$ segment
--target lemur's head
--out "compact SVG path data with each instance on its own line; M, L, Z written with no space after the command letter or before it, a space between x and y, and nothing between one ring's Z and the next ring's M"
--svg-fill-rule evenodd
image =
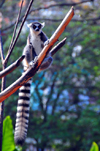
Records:
M30 29L30 31L37 35L42 31L42 29L45 25L45 23L35 22L31 22L33 23L28 24L28 26Z

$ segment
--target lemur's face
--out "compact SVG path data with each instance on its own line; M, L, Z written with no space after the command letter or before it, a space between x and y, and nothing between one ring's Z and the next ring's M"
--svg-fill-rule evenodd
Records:
M34 22L29 24L28 23L28 27L32 30L30 31L34 31L32 32L38 35L41 31L45 24L45 23Z

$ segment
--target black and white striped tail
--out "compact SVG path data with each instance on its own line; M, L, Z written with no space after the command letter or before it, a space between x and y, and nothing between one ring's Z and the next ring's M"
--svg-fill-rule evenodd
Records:
M17 145L22 145L24 142L27 135L28 124L29 116L30 100L30 92L31 78L28 82L19 89L19 96L17 110L16 119L15 132L14 136L15 142Z

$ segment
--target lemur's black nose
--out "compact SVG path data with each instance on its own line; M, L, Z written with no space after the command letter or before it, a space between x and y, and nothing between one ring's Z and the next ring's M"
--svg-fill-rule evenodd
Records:
M35 31L39 31L39 28L36 28Z

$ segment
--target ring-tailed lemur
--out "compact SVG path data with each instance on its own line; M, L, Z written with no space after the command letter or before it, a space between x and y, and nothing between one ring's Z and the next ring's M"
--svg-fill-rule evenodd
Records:
M17 145L21 145L23 144L25 139L27 135L28 124L29 112L30 93L30 91L31 79L28 82L19 89L19 95L17 111L16 118L15 132L14 136L15 142ZM42 50L44 46L45 42L49 41L48 40L47 36L45 34L42 30L43 26L44 28L44 23L34 22L30 24L28 24L28 26L30 29L30 33L27 39L27 44L24 49L23 52L24 56L25 54L25 59L23 61L24 72L29 66L31 61L34 60L35 56L38 56L39 54ZM49 67L51 64L53 60L50 54L50 52L44 60L40 67L39 71L43 70Z

